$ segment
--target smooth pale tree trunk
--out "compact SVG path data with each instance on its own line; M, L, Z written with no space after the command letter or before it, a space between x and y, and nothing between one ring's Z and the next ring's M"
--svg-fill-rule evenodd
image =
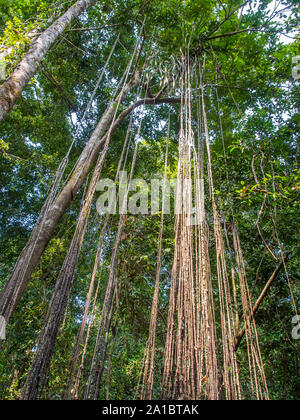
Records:
M79 0L72 6L34 41L28 52L20 62L15 70L7 81L0 86L0 121L2 121L5 116L13 107L31 78L33 77L41 62L57 38L75 18L79 17L83 11L95 4L98 0Z
M113 118L117 103L123 101L130 90L137 86L140 81L140 73L136 72L132 78L124 87L117 98L108 107L103 115L80 156L76 166L67 184L62 190L55 201L45 213L42 218L35 227L28 242L21 253L18 259L11 276L0 295L0 314L5 318L7 323L25 290L33 272L52 236L54 230L75 195L83 183L85 178L91 170L105 139L104 135ZM120 118L114 123L114 129L120 122Z

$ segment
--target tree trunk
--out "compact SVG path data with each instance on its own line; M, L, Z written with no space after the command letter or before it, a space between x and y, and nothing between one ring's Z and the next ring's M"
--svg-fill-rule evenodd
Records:
M2 121L6 114L11 110L22 93L27 84L34 75L41 62L51 47L53 43L57 38L74 19L81 15L81 13L91 6L95 4L97 0L79 0L72 6L34 41L28 52L19 64L8 80L0 86L0 121Z
M104 142L103 137L108 126L112 119L115 112L116 104L123 101L129 91L136 86L137 86L140 80L140 74L137 72L131 80L124 87L121 91L117 99L110 104L102 117L79 158L76 166L67 184L62 190L54 202L36 225L28 242L21 253L18 259L11 276L0 295L0 313L8 322L15 308L22 296L28 284L30 277L33 272L52 236L54 229L75 195L83 183L85 178L91 170L96 159L99 151ZM113 128L120 124L119 118Z
M30 400L36 400L40 387L44 386L50 364L54 350L60 324L67 307L70 293L73 283L77 264L82 244L86 231L88 220L97 183L101 170L106 151L106 148L99 157L94 173L89 186L88 191L84 198L84 203L81 209L76 228L72 241L64 261L63 265L56 283L55 289L50 303L45 321L39 337L38 344L32 366L29 372L23 394L23 399Z

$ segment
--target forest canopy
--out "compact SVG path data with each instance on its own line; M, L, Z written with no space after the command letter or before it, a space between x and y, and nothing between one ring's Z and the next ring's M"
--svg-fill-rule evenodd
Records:
M0 399L17 400L135 400L235 400L246 399L300 400L300 372L299 191L300 187L299 144L299 84L300 80L299 5L297 0L164 0L0 0L0 248Z

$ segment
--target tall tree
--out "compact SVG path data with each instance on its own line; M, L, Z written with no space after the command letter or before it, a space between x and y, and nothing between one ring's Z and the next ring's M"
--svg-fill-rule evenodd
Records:
M26 399L37 399L40 387L49 379L43 396L54 399L65 395L71 365L73 379L77 368L76 389L68 388L68 397L88 396L84 384L94 377L89 396L107 396L100 379L107 377L112 398L133 398L142 364L142 355L146 347L145 370L150 369L148 386L153 398L159 398L164 361L169 367L166 376L169 388L163 395L218 397L251 397L251 382L248 372L248 355L251 354L255 376L263 370L256 334L259 338L271 398L297 396L297 342L290 339L291 309L298 304L296 241L299 176L297 150L297 84L292 78L290 57L297 54L297 42L281 43L285 25L288 37L294 25L293 1L281 2L282 12L268 0L255 3L236 0L210 1L117 0L105 26L99 8L80 18L56 40L22 98L0 126L1 184L0 194L6 200L0 211L1 241L0 273L1 277L0 314L11 322L0 356L0 396L19 399L22 387ZM200 229L194 252L190 233L179 226L177 230L174 267L171 279L174 244L174 218L166 216L164 234L160 237L160 224L157 216L135 215L127 216L120 232L118 217L111 217L111 230L104 235L101 263L101 273L94 296L88 293L90 311L82 317L95 251L95 232L99 227L93 204L87 228L80 223L79 190L95 165L98 155L106 151L107 132L120 102L121 108L111 129L112 137L103 167L103 177L113 177L124 141L127 115L134 113L128 127L135 134L139 117L143 115L142 128L127 151L131 157L136 139L142 139L137 158L136 175L150 182L154 174L163 174L166 126L170 126L170 154L168 176L176 176L178 150L180 103L188 105L186 122L199 139L200 167L206 195L201 195L201 206L206 207L208 230L206 223ZM142 48L129 81L119 95L115 93L140 32L143 36ZM55 182L61 175L61 168L66 168L63 187L50 194L27 244L20 254L33 227L56 166ZM95 86L90 112L83 124L80 118ZM167 322L169 295L173 296L172 318L175 325ZM85 341L82 355L75 341L81 319L80 342ZM173 338L163 357L167 329L172 330ZM105 368L106 348L112 340L108 373ZM156 271L158 236L162 242L162 255ZM109 67L104 64L115 39L116 45ZM74 145L67 165L63 157L70 143ZM151 297L154 291L155 318L150 317ZM177 271L187 286L177 289ZM202 148L204 130L210 154ZM147 341L150 320L155 336ZM203 86L199 79L199 68L205 68ZM111 273L115 265L117 269L118 286ZM196 268L195 286L188 281L194 276L193 260ZM112 2L104 1L101 7L110 9ZM184 90L178 80L183 78L188 87ZM72 362L73 347L77 346L76 358ZM105 76L97 83L99 69ZM188 136L188 145L193 143L193 133ZM172 363L177 369L174 383ZM176 363L172 352L177 344ZM34 17L32 10L23 20ZM120 309L114 312L115 298ZM145 104L143 112L133 112ZM159 273L160 287L154 283ZM214 254L216 243L220 254ZM89 331L84 339L86 323ZM185 64L191 64L190 74ZM76 131L73 144L71 134Z

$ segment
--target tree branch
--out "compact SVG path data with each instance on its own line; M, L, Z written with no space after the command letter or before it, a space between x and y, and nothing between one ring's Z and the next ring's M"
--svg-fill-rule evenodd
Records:
M289 252L285 257L283 257L281 261L275 270L266 284L264 288L256 302L253 308L252 313L249 318L251 322L252 321L256 314L263 300L264 299L273 283L276 279L281 270L288 258L290 254ZM239 347L243 337L244 337L246 330L246 324L244 324L243 328L240 330L236 336L235 341L235 351L237 351L238 347Z
M172 104L176 104L181 102L181 98L145 98L147 99L143 99L136 102L120 113L118 117L110 130L110 135L112 135L117 129L121 124L123 121L132 111L140 106L147 105L153 105L168 104L166 103ZM101 148L105 143L107 136L107 132L101 139L99 143L99 147Z
M113 131L117 128L118 128L121 123L132 111L140 106L147 105L152 105L171 104L175 104L180 103L181 99L177 98L173 97L175 98L147 98L136 101L135 103L131 105L125 110L121 112L115 123L113 127Z
M209 36L212 34L210 34L204 39L204 41L208 41L225 37L233 36L242 33L249 31L252 32L262 30L266 27L267 24L271 22L274 18L287 9L289 9L289 6L285 8L280 10L274 13L274 11L269 18L263 25L251 28L247 28L245 29L232 32L213 36ZM243 8L245 4L241 6ZM212 32L215 33L216 31Z
M249 1L250 0L246 0L245 2L236 8L230 13L226 16L224 20L220 22L219 23L215 29L211 32L209 33L205 39L205 40L209 40L211 39L210 36L218 30L225 23L229 20L231 16L235 14L238 10L244 7ZM213 37L212 39L214 39Z
M249 31L251 32L259 30L263 28L263 26L259 26L261 27L249 28L248 28L241 30L237 31L223 34L216 35L212 37L206 38L205 37L205 41L208 41L218 39L220 38L232 36Z

